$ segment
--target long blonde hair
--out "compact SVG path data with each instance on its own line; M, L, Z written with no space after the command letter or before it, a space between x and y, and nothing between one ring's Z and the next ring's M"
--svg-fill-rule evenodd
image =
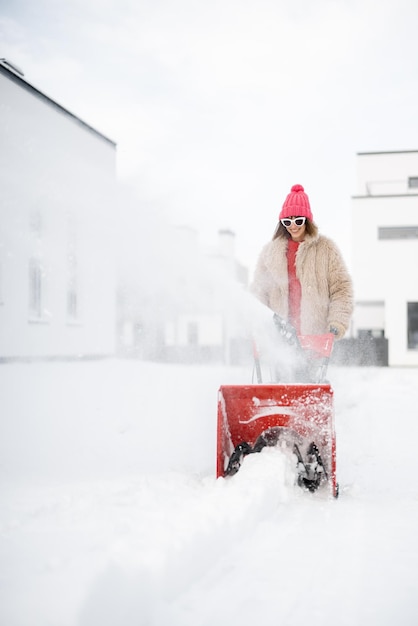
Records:
M286 238L290 240L291 236L287 229L283 226L280 219L273 234L272 240L275 240L277 238ZM311 236L315 237L318 233L318 228L315 223L306 218L305 224L306 228L306 233Z

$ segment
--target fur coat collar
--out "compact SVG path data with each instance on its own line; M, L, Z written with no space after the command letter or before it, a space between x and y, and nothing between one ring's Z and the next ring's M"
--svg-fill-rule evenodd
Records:
M338 339L344 335L348 327L353 308L353 297L352 282L339 250L329 238L318 234L312 236L307 235L304 241L300 243L296 257L296 274L300 282L302 291L301 304L301 334L320 334L328 332L332 325L338 330ZM251 288L254 294L265 304L284 319L288 319L288 305L287 238L278 237L264 246L257 263Z

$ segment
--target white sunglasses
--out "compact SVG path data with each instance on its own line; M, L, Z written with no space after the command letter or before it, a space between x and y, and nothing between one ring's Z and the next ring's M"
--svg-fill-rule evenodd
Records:
M299 227L304 225L306 220L306 217L297 217L293 219L287 218L285 218L280 220L283 226L287 228L288 228L293 224L294 224Z

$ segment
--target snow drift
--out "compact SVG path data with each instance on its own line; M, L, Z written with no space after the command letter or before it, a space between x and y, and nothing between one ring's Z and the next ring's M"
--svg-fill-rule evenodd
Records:
M248 383L248 372L237 368L174 366L116 360L103 362L1 365L0 385L1 411L0 622L8 626L89 626L96 625L199 626L241 624L330 626L355 624L412 626L418 622L417 556L418 490L415 479L417 434L418 369L334 368L328 373L334 388L340 497L337 501L305 493L294 486L294 468L280 451L269 449L248 458L234 478L215 480L217 390L220 384Z

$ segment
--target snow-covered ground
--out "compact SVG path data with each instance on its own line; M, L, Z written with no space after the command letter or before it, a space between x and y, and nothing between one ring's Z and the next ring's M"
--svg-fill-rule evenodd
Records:
M292 469L283 453L270 449L248 458L235 478L215 480L216 413L217 389L221 383L249 383L251 375L244 369L220 367L159 365L134 361L115 361L0 365L0 459L1 481L0 522L0 625L7 626L224 626L228 625L339 626L415 626L418 622L418 369L358 368L331 368L329 374L335 393L340 498L335 500L302 492L292 484Z

